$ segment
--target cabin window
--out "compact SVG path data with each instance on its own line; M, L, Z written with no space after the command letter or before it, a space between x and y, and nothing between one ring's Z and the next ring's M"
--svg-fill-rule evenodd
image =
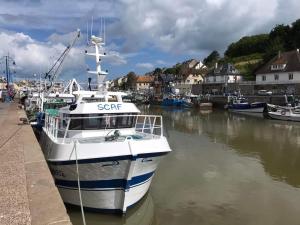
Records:
M78 114L76 115L72 115L70 124L69 129L72 130L89 130L108 129L129 128L131 128L135 126L135 116L120 116L123 114ZM129 115L137 115L135 114L126 114ZM78 117L82 117L78 119L75 118ZM82 118L85 117L87 118Z
M262 77L262 81L266 81L266 76L264 74Z
M274 75L274 80L278 80L279 79L279 75L277 74Z
M113 95L111 96L109 96L108 101L109 102L117 102L117 96Z
M96 102L105 102L105 99L103 98L82 98L82 102L83 101L87 103Z
M293 73L289 73L289 80L293 80Z

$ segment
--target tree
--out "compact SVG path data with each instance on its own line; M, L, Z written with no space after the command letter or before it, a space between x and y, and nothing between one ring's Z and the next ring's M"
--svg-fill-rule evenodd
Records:
M210 55L207 56L203 61L206 66L210 67L214 65L220 58L220 53L219 55L218 51L215 50L211 52Z
M300 19L296 20L296 21L292 23L291 31L289 37L293 44L293 49L300 48Z
M268 45L266 46L266 50L264 55L263 60L265 63L272 59L279 51L283 52L285 50L284 47L284 43L281 42L279 38L276 38L276 39L269 41Z
M137 79L137 75L133 72L130 72L126 75L127 79L125 86L126 89L134 89L136 84Z
M283 46L285 50L289 50L293 49L293 43L291 39L290 40L290 35L291 29L289 25L279 24L281 25L276 25L271 31L269 34L269 43L276 42Z
M230 58L248 55L256 53L264 53L265 51L266 46L269 40L269 35L267 34L259 34L261 35L247 36L246 36L242 38L238 41L231 44L229 46L225 52L225 56L230 57Z

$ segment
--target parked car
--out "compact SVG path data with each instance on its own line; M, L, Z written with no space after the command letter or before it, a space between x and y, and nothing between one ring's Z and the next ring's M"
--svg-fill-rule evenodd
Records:
M258 90L257 94L260 95L272 95L272 91L262 90Z

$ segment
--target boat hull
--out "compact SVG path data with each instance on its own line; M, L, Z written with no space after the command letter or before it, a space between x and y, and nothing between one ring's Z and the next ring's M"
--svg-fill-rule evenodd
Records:
M228 106L228 110L232 112L236 112L255 113L263 113L265 109L266 105L265 103L252 103L250 104L233 104Z
M291 121L300 122L300 115L289 115L291 114L287 112L285 115L281 115L283 114L280 112L268 112L268 116L272 119L280 120Z
M54 142L50 137L43 133L40 145L44 146L43 150L53 177L63 200L67 204L80 206L79 196L78 177L80 181L80 189L82 197L82 203L85 208L95 211L112 212L126 212L127 208L136 203L146 194L149 188L156 169L162 157L169 152L167 144L164 139L160 151L151 152L147 150L151 146L156 149L160 144L150 140L149 144L145 152L140 152L136 154L129 154L136 149L140 147L140 143L130 145L128 142L116 143L114 147L112 143L90 144L80 144L76 145L76 149L78 156L77 164L75 159L74 144L59 144ZM119 148L119 154L114 156L108 155L107 153L115 154ZM79 176L77 173L77 166L78 164ZM85 157L88 155L92 157Z

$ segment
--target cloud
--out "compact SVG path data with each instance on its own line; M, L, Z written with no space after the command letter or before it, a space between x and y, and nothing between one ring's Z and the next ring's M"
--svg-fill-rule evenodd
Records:
M91 0L87 1L75 0L20 0L8 1L0 0L0 29L5 29L6 36L1 34L0 53L9 50L5 44L11 44L11 48L19 50L10 50L17 58L25 72L31 73L33 69L44 68L52 62L49 56L57 57L72 38L72 34L77 28L81 28L84 37L78 41L79 47L74 48L80 56L72 55L66 64L68 70L76 73L83 72L84 57L80 52L84 47L87 21L94 17L94 33L97 34L101 25L100 15L106 18L106 32L108 51L107 62L118 66L136 64L137 60L141 62L135 66L141 69L152 69L154 65L142 61L156 62L156 66L164 63L156 61L162 51L167 54L183 58L193 57L198 58L206 56L213 50L224 51L229 44L247 35L269 32L276 24L288 24L299 18L300 0L249 0L245 1L235 0L154 0L149 1L141 0ZM151 52L156 52L156 55L150 58ZM71 66L73 61L79 64ZM7 32L7 30L16 32Z
M300 7L300 2L295 0L267 0L262 4L261 0L249 0L242 3L238 0L208 0L204 1L192 0L181 1L181 0L162 0L144 1L122 1L123 6L123 10L120 15L120 19L111 25L111 32L115 35L121 37L126 37L123 47L123 51L136 51L137 49L152 46L167 52L190 54L197 52L211 50L215 49L220 50L224 50L228 44L238 39L242 36L262 32L269 32L272 27L278 23L289 23L295 20L298 16L298 10Z
M154 65L150 63L137 63L136 66L137 67L145 69L149 69L149 70L154 68Z
M17 66L15 68L17 73L16 76L23 77L31 77L35 74L45 74L66 48L66 46L75 38L75 32L64 34L63 35L55 34L51 35L45 42L38 41L27 35L21 32L11 32L2 30L0 33L0 56L6 55L9 51L9 55L15 60ZM66 57L59 75L60 78L65 79L76 77L80 79L85 79L86 69L89 63L84 53L86 46L82 45L83 41L79 39ZM107 57L104 58L105 63L118 66L127 64L126 56L123 55L116 51L107 50L106 53ZM94 69L94 59L90 58L90 67ZM91 46L89 51L93 52L94 50Z
M167 65L168 63L163 60L156 60L156 64L161 65Z
M0 34L0 55L5 55L8 53L15 60L16 64L17 76L31 76L35 73L45 73L59 56L65 50L66 46L60 43L39 42L33 39L29 36L22 33L4 32L3 30ZM67 57L63 66L62 72L69 70L77 70L77 73L82 70L85 66L84 56L83 51L80 47L71 49L70 53Z
M108 51L107 53L107 57L106 55L105 60L107 60L107 62L113 65L118 65L116 66L123 65L127 64L127 61L125 57L118 52L114 51Z

